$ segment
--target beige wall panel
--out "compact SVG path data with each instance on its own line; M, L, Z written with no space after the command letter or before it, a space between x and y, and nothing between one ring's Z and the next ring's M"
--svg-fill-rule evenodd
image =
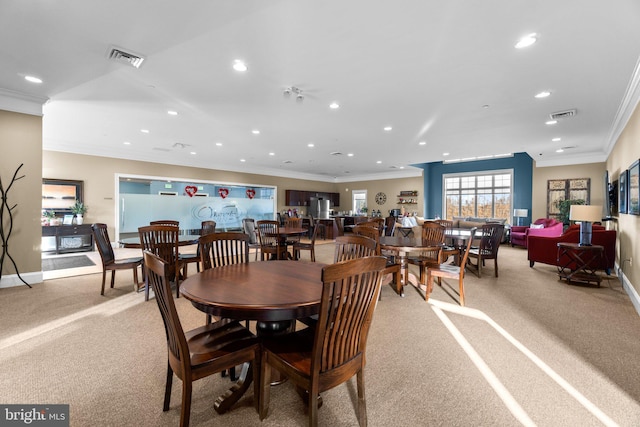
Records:
M20 275L41 271L40 247L41 243L41 225L40 221L41 211L42 177L42 117L0 110L0 174L5 191L10 184L15 170L22 164L19 174L25 177L15 182L8 193L8 202L9 206L17 205L13 212L13 228L9 241L9 253L16 262ZM2 275L12 275L16 273L11 261L5 256ZM5 235L8 231L8 216L5 210Z
M622 264L621 260L633 259L631 266L626 260L623 266L623 272L635 288L636 292L640 293L640 252L640 216L624 214L619 214L615 224L618 230L617 264ZM635 110L609 156L606 164L611 180L618 179L620 172L627 169L636 160L640 158L640 107L636 106Z

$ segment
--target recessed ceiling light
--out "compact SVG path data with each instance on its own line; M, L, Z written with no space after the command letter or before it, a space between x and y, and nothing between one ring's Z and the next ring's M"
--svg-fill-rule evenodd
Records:
M244 159L240 159L240 162L246 162L246 160Z
M141 132L144 133L148 134L150 131L147 129L141 129Z
M252 130L252 132L255 136L256 135L260 134L260 131L256 129Z
M246 64L244 61L237 59L235 59L233 65L233 69L239 72L244 72L248 69Z
M401 166L398 168L403 169L404 169L404 166Z
M448 156L451 154L449 152L445 152L444 154L443 152L443 156Z
M516 43L515 48L519 49L527 47L533 45L537 40L537 35L536 33L532 33L528 35L523 37Z
M560 137L556 137L552 139L552 142L557 142L561 141L561 138Z
M349 157L353 157L354 155L354 153L348 153L347 156Z
M547 125L553 125L558 123L558 121L556 120L550 120L544 123Z
M167 110L167 114L174 116L177 116L178 114L178 112L173 110L169 110L168 112Z
M194 151L191 151L190 153L191 155L195 155L198 153Z
M275 154L276 153L272 152L267 153L271 156L275 156Z
M340 106L337 102L332 102L329 106L329 108L333 109L337 109L341 107Z
M127 145L131 145L131 143L127 141L126 141L122 144Z
M315 145L312 143L310 143L306 145L310 148L313 148Z
M419 145L426 145L426 142L425 141L421 141L420 140Z
M564 151L561 147L560 149L557 149L556 152L558 153L562 153Z
M375 163L380 164L383 162L380 160L379 160Z
M535 98L545 98L551 95L551 92L547 91L543 91L535 95Z
M391 131L392 129L392 127L391 126L387 126L383 128L385 132L386 131Z
M215 145L219 147L223 145L221 142L216 142Z
M483 110L484 109L487 109L491 106L487 104L483 104L485 105L482 105Z
M40 78L34 76L30 76L28 75L24 77L25 79L26 80L32 83L37 83L39 84L43 82Z

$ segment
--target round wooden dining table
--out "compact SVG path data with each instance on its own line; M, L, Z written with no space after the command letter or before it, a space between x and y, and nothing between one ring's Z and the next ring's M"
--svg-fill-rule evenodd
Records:
M325 264L303 261L273 260L230 265L209 269L191 276L181 282L180 293L199 310L214 316L242 320L257 320L257 335L271 335L290 328L295 319L308 317L319 313L322 290L321 273ZM241 397L248 388L252 380L252 369L245 363L237 382L223 395L216 400L214 407L218 413L224 413Z
M402 283L396 283L396 291L399 295L404 297L404 285L410 283L410 275L415 280L415 276L409 274L407 260L408 253L431 250L437 250L441 249L443 245L434 245L433 243L423 240L421 237L380 236L380 249L397 252L400 260L402 275ZM416 279L416 288L418 281Z
M287 239L290 237L303 235L308 233L310 231L306 228L298 227L279 227L278 230L277 237L279 241L280 246L287 247ZM287 259L293 259L292 254L287 251ZM271 234L272 233L265 233L268 235L275 235L275 233Z

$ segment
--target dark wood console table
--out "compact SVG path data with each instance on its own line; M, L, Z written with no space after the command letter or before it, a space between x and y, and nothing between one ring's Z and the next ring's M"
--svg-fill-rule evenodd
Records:
M81 225L42 226L42 237L55 237L55 254L74 252L89 251L94 250L94 241L91 224L84 224Z
M564 243L562 242L557 244L558 248L557 257L558 273L560 280L564 279L568 282L577 282L590 283L595 282L599 286L602 279L596 272L601 263L604 252L604 247L600 245L581 246L577 243Z

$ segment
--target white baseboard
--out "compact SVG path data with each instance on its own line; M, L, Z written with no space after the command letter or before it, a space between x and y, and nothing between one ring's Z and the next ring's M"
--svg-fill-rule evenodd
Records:
M620 268L616 262L615 266L615 270L618 277L621 282L623 288L628 295L634 307L640 316L640 295L632 285L625 274Z
M12 275L3 275L0 281L0 288L6 288L20 286L26 286L20 279L16 273ZM25 281L31 285L38 284L43 282L43 271L38 272L22 273L20 275Z

